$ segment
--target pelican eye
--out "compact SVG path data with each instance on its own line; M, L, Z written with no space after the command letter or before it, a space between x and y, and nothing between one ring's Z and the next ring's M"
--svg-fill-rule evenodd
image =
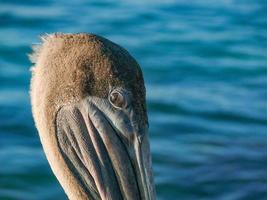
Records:
M116 90L113 90L109 95L109 100L110 102L114 107L122 109L122 108L126 108L127 106L127 100L125 94L120 91Z

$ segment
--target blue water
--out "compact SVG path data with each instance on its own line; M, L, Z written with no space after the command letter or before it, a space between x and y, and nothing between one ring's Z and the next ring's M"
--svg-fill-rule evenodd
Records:
M141 64L146 82L152 154L158 200L177 199L186 200L267 200L267 0L197 0L193 1L179 0L154 1L150 0L124 1L97 1L29 0L25 1L13 0L1 0L0 5L0 199L7 200L15 199L22 200L66 199L65 195L52 173L44 156L32 118L29 97L30 63L26 55L31 52L30 46L39 42L38 36L45 33L60 32L92 32L103 36L125 47Z

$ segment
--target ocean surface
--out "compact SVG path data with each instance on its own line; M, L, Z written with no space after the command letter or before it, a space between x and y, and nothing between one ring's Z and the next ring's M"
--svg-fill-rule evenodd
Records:
M267 0L197 0L193 1L181 0L154 1L150 0L100 1L26 0L0 0L0 200L35 200L68 199L53 175L45 158L32 117L29 95L30 71L31 64L26 55L31 52L31 45L40 42L39 36L46 33L61 32L73 33L80 32L90 32L101 35L125 47L139 62L142 67L146 83L151 145L157 194L158 200L267 200Z

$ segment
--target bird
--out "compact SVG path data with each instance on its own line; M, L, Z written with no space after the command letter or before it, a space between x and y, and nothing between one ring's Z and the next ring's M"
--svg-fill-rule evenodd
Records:
M54 33L42 36L40 44L34 45L30 58L32 63L31 71L30 96L33 117L45 155L53 172L70 200L155 200L156 196L151 157L148 129L148 120L146 104L146 93L143 75L139 64L124 48L105 38L91 33Z

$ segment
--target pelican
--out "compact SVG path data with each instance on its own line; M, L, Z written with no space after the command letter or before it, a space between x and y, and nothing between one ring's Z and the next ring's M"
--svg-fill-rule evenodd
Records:
M30 58L33 63L31 85L30 91L33 116L45 154L53 172L70 200L152 200L156 198L154 185L150 150L148 136L148 121L146 109L145 90L142 72L136 60L122 47L102 37L96 35L83 33L75 34L67 34L57 33L44 36L41 44L35 47Z

